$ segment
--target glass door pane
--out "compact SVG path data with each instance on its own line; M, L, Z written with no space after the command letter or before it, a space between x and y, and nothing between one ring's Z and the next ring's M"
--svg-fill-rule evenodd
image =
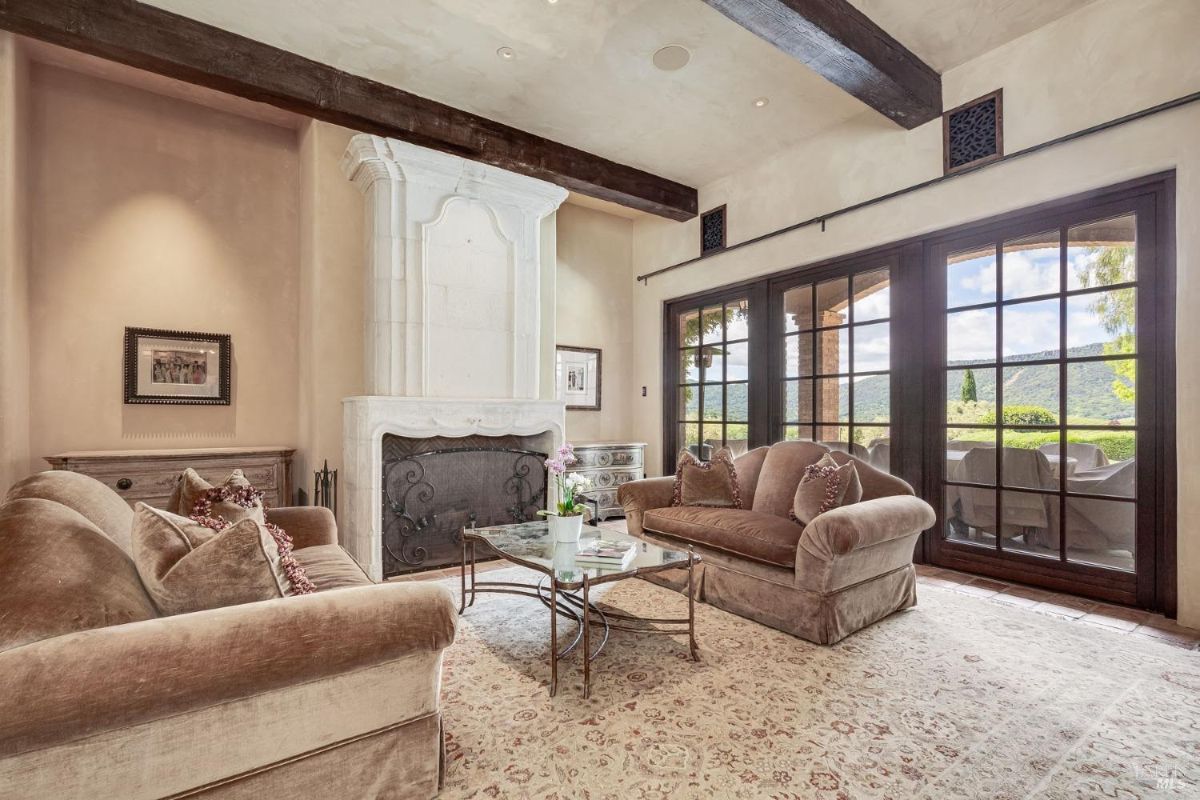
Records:
M677 315L679 364L678 381L675 387L679 446L707 462L719 448L728 447L737 455L745 451L749 441L750 363L750 302L745 296L680 311Z
M884 470L890 470L891 380L891 269L874 265L860 269L847 269L843 275L818 281L803 282L786 288L779 294L783 321L778 390L781 412L779 438L816 440L834 449L850 452Z
M993 240L950 253L944 264L946 287L946 332L944 444L944 538L960 544L1055 561L1097 565L1126 572L1135 571L1136 466L1137 268L1134 214L1119 218Z

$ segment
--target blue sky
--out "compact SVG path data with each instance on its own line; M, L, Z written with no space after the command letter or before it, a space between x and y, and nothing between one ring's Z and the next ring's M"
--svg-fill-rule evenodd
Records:
M1004 253L1004 287L998 287L995 257L990 255L949 265L947 274L948 308L995 301L1000 288L1003 299L1020 299L1059 291L1058 248L1033 246L1028 249ZM1057 299L1014 304L1004 309L1004 355L1013 356L1056 350L1059 345L1060 306ZM949 313L947 320L949 361L989 360L995 357L996 316L995 309L980 309ZM1097 294L1070 298L1067 310L1067 347L1072 348L1111 340L1094 308ZM889 369L890 324L885 323L856 326L854 351L856 372ZM860 322L890 316L890 288L886 287L856 301L855 318ZM1068 289L1082 288L1078 276L1094 256L1092 247L1068 247ZM749 347L744 344L731 346L726 357L728 380L736 381L748 379ZM839 338L840 372L848 368L848 333L842 330L822 334ZM746 317L735 314L728 324L727 339L746 337ZM794 358L794 338L789 338L789 357ZM720 369L721 359L716 357L713 368Z
M1055 350L1059 347L1060 308L1057 300L1016 304L1006 307L1004 318L1004 355L1009 356ZM1058 251L1056 247L1005 252L1003 299L1017 299L1059 291ZM995 354L996 314L991 308L949 314L947 321L948 360L991 360ZM997 298L996 262L992 255L949 265L947 275L948 308L993 301ZM1068 301L1067 348L1109 341L1112 337L1104 328L1094 309L1096 296L1081 296ZM1089 247L1068 248L1068 289L1082 288L1078 276L1094 256Z

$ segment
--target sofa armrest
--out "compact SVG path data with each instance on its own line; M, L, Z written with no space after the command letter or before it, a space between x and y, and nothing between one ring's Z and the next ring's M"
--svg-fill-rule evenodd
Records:
M804 529L798 550L798 558L805 554L827 562L856 551L921 532L935 523L935 510L926 502L914 496L904 495L878 498L834 509L818 516Z
M298 506L294 507L271 508L266 513L267 521L279 526L288 533L294 544L295 549L338 543L338 535L335 517L329 509L319 506Z
M630 533L636 535L642 532L642 519L645 512L654 509L670 506L673 498L674 490L674 476L665 476L623 483L618 489L618 499L626 514L627 527Z
M0 753L14 753L51 745L389 662L417 652L439 652L453 642L458 617L451 592L434 584L396 583L340 589L101 628L48 639L0 652Z

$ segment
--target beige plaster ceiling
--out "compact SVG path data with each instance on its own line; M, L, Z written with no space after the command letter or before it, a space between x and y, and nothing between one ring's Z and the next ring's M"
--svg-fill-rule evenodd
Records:
M857 115L865 124L891 126L882 117L791 58L696 0L333 0L147 0L152 4L323 62L693 186L704 185ZM1080 5L1085 0L851 0L933 64L942 67L991 48ZM667 44L680 44L692 51L691 63L677 72L663 72L652 65L653 53ZM516 56L507 61L496 55L500 47L511 47ZM754 99L770 97L767 107L754 108Z
M1081 8L1095 0L848 0L856 7L936 70L944 72Z
M479 0L191 0L149 0L155 5L308 57L690 185L702 185L865 110L866 106L697 0ZM677 72L660 72L650 60L657 49L674 42L692 50L691 63ZM506 45L517 55L504 62L495 52ZM751 103L760 96L771 97L769 106L757 110Z

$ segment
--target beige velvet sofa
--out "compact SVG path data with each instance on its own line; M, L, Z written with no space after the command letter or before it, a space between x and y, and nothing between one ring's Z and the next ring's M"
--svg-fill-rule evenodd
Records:
M0 798L202 798L430 798L439 790L442 750L439 698L442 652L453 640L457 617L450 592L433 584L374 584L339 546L332 514L318 507L270 510L268 517L288 531L318 593L159 618L128 555L132 511L113 491L89 477L66 471L42 473L14 486L0 510Z
M691 545L702 558L700 581L693 583L698 600L816 643L831 644L864 627L916 603L913 551L919 534L934 524L934 509L916 497L908 484L842 452L831 453L838 463L854 462L863 486L862 501L821 514L805 528L789 517L794 495L805 469L830 450L813 442L785 442L749 451L735 460L743 509L672 507L673 476L630 482L620 487L618 496L625 510L630 534L667 546Z

